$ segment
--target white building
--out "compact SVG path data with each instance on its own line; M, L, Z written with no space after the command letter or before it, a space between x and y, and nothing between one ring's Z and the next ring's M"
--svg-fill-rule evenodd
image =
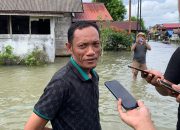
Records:
M14 49L14 53L20 56L23 56L30 52L37 47L44 50L48 55L50 62L54 62L55 56L59 56L66 55L65 46L66 41L67 43L67 31L72 22L72 13L77 12L83 12L82 7L82 0L0 0L0 51L2 51L2 48L7 45L11 45Z

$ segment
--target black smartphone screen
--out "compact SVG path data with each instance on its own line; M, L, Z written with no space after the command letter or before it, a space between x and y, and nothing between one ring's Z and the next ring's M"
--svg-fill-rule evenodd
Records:
M129 110L133 109L137 107L138 107L137 102L133 96L117 81L115 80L111 80L113 81L107 81L106 80L105 85L116 98L118 100L120 97L122 100L122 106L125 108L123 109Z
M143 72L143 73L142 77L145 78L148 76L149 72L146 71L139 68L138 68L131 66L127 66L130 68ZM152 74L152 76L156 76L154 75Z
M142 69L131 66L128 66L128 67L142 72L147 73L149 72L143 70Z

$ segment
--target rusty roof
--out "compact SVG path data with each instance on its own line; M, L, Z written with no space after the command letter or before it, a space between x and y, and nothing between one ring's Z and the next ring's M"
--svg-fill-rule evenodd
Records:
M128 30L129 28L129 22L127 21L115 21L110 23L111 28L113 28L119 30ZM133 31L137 30L137 22L135 21L131 21L131 30L135 30ZM140 24L138 25L139 27L140 29Z
M82 12L82 1L80 0L0 0L0 14L5 13L20 13L24 14L29 13L43 13L41 12L48 13L56 13L73 12Z
M74 23L76 21L107 21L105 20L111 21L113 20L111 16L105 6L104 3L98 3L95 2L91 3L83 3L83 8L84 12L82 13L75 13L75 17L73 19Z
M163 26L162 27L166 29L175 29L180 28L180 23L165 23L161 25Z

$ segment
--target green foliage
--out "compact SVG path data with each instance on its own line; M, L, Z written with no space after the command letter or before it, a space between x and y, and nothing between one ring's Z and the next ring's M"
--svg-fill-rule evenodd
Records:
M23 59L20 58L20 57L13 54L13 46L12 48L9 44L8 46L6 46L0 54L0 65L16 65L18 64L31 66L34 65L41 65L47 63L48 60L47 55L43 50L35 49L28 55Z
M100 28L101 34L101 40L100 38L101 42L102 50L102 55L103 53L103 52L108 41L109 37L113 32L113 30L109 28Z
M126 13L127 12L125 6L123 4L122 0L93 0L93 2L100 2L104 3L107 9L112 17L114 21L119 21L123 20Z
M139 18L138 20L137 17L133 16L131 18L131 21L136 21L140 22L140 26L142 27L142 30L146 30L146 29L143 18L141 18L141 22Z
M131 44L130 38L129 37L126 33L122 32L115 32L110 35L109 36L108 41L104 49L107 50L113 50L126 49L130 48Z
M122 21L124 18L125 13L126 15L126 10L124 5L123 4L122 0L111 0L106 6L114 21Z
M47 55L43 50L38 50L40 49L36 48L34 50L23 59L22 64L24 64L30 66L34 66L46 64L48 60Z
M116 50L116 51L121 49L125 49L129 50L130 47L133 40L132 37L127 34L127 32L121 32L113 31L113 30L109 28L104 28L106 29L102 29L101 32L101 42L103 46L102 46L104 50Z
M131 16L131 21L137 21L137 17L133 16Z
M12 65L19 64L20 60L20 57L17 56L13 54L13 47L12 47L9 45L7 45L7 46L3 48L2 52L0 54L0 65Z

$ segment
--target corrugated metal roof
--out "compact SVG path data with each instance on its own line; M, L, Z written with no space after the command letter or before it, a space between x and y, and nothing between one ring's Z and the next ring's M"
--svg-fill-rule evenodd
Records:
M111 22L110 25L112 27L118 30L118 29L121 30L128 30L129 28L129 22L127 21L113 21L115 22ZM135 21L131 21L131 30L137 30L137 22ZM140 29L140 24L138 25L139 27Z
M180 28L180 23L165 23L165 25L164 23L162 27L166 29L175 29Z
M102 21L108 20L112 21L113 20L111 16L107 10L104 4L105 3L97 3L93 2L95 3L83 3L83 7L84 11L83 13L75 13L75 17L73 19L74 23L76 21L97 21L104 20Z
M82 5L82 1L80 0L0 0L0 13L10 13L8 12L15 13L40 13L45 12L50 13L54 13L71 12L83 12Z

